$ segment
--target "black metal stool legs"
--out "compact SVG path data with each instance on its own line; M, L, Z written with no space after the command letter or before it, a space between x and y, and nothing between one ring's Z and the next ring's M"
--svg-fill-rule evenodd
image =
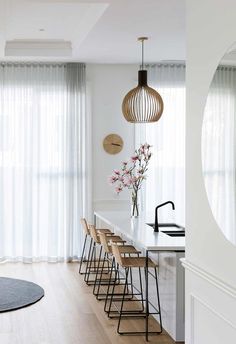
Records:
M97 268L96 266L96 273L94 282L93 293L95 296L96 287L98 280L98 275L100 267L101 258L102 252L102 246L100 246L99 255Z
M123 308L125 297L126 289L128 285L128 280L129 268L126 268L125 271L125 282L123 294L121 304L120 313L117 327L117 331L120 335L121 334L119 328L120 330L120 325L121 319Z
M79 268L79 273L81 274L85 274L85 272L81 272L82 266L83 261L84 263L85 251L87 239L87 235L88 236L86 233L85 237L83 247L81 258Z
M149 312L149 307L148 296L149 298L148 291L149 287L148 282L148 267L144 268L145 275L146 287L145 292L146 290L146 310L145 327L145 333L146 341L148 341L148 328Z
M162 323L161 310L160 299L159 288L157 274L157 268L154 269L155 273L154 271L155 275L156 287L157 294L158 306L159 313L160 325L161 333L163 329L162 327Z
M89 252L88 261L87 261L85 273L84 280L87 284L89 284L89 280L90 274L92 268L92 264L95 250L96 248L96 244L91 237Z
M125 271L125 281L122 299L121 304L119 311L119 316L117 328L117 332L122 335L144 335L147 342L150 335L159 335L162 331L162 324L160 304L159 290L158 286L157 271L154 267L154 274L155 275L151 274L155 280L156 289L157 303L157 308L150 302L149 297L148 282L149 284L149 276L150 272L148 271L147 267L144 267L144 273L146 285L145 296L146 294L145 301L145 307L142 311L128 310L124 310L124 305L126 301L126 289L128 288L129 274L131 274L131 268L126 266ZM134 318L132 317L140 318L140 317L145 319L145 331L121 331L120 326L121 328L121 323L123 318ZM153 314L159 315L160 331L149 331L149 319L150 315L155 315ZM141 291L143 291L142 287L142 283L140 278L140 284ZM143 306L144 301L142 297L142 299L136 301L141 301ZM155 311L150 310L150 304ZM141 279L141 271L140 273L140 277Z

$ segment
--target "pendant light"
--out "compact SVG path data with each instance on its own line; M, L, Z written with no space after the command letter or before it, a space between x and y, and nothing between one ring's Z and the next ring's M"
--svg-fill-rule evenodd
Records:
M155 90L147 85L147 70L144 70L144 41L148 39L147 37L140 37L137 41L141 41L142 47L142 62L141 69L138 73L138 86L133 89L127 93L123 100L122 107L122 111L125 118L128 122L135 123L144 123L157 122L160 118L163 112L164 104L163 106L163 101L159 93Z

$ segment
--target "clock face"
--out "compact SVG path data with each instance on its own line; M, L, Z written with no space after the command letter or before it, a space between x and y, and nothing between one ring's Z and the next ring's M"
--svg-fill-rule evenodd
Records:
M107 136L106 136L103 141L103 146L105 151L110 154L116 154L120 152L122 150L123 146L123 141L121 137L119 135L115 134L111 134Z

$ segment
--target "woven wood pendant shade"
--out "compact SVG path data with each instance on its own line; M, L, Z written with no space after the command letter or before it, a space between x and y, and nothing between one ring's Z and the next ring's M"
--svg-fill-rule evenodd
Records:
M138 74L138 86L128 92L124 98L122 105L122 111L125 118L128 122L135 123L146 123L157 122L160 118L163 112L164 106L163 101L159 93L155 90L147 85L147 70L143 70L143 41L147 39L146 37L140 37L139 39L142 43L142 68Z
M163 101L160 95L157 91L150 87L146 84L142 84L143 79L147 78L147 71L142 69L139 73L139 83L137 87L128 92L123 101L122 106L122 111L125 118L128 122L135 123L146 123L155 122L159 120L163 112L164 106Z

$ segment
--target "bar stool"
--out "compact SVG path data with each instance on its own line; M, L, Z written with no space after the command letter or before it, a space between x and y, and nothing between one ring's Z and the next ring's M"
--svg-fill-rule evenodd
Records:
M126 242L122 238L112 233L102 229L96 229L94 225L92 225L88 224L89 233L90 233L92 240L92 248L89 257L88 263L86 267L85 275L84 279L87 284L90 285L94 285L96 280L92 281L89 280L91 272L92 267L92 263L94 263L93 268L94 266L94 271L92 271L96 274L100 267L101 258L102 250L102 246L100 240L99 233L97 232L103 233L110 239L112 238L113 242L123 244ZM98 261L96 259L96 248L100 246ZM96 265L97 262L97 267Z
M87 222L85 218L81 218L80 221L85 234L84 241L83 245L82 254L79 266L79 272L82 276L83 275L87 272L82 272L82 264L83 262L87 262L88 264L88 260L89 259L84 260L85 257L86 247L88 237L90 237L90 242L88 254L88 258L89 258L91 252L92 244L93 241L90 235L89 227ZM111 230L107 229L98 229L103 233L109 233L111 236L112 234Z
M95 281L99 283L95 283L93 292L97 299L100 300L105 300L104 310L107 312L106 307L107 301L109 296L109 289L112 282L112 276L113 270L116 271L113 268L114 264L114 258L112 254L112 248L111 243L116 241L114 241L114 237L110 237L98 230L101 245L102 245L104 252L104 256L102 261L102 265L100 271L97 270L97 275L96 273ZM109 262L107 263L111 265L110 274L110 276L108 281L108 285L107 292L105 293L100 293L100 290L103 273L105 264L105 262ZM141 252L137 250L134 246L130 245L121 245L119 246L121 254L125 256L128 254L130 256L134 254L138 256ZM132 298L134 295L133 288L132 286L132 282L131 280L132 294ZM119 278L119 284L121 280L120 275ZM120 293L118 294L115 295L124 295ZM100 276L98 279L98 274L100 274ZM96 284L97 286L97 292L96 289ZM101 296L106 296L104 297L106 298L102 297Z
M119 265L125 269L125 282L123 294L121 304L119 311L119 318L117 328L117 333L125 335L146 335L146 341L148 341L148 335L156 335L162 333L162 324L161 313L159 292L157 274L157 265L150 258L142 257L122 257L121 252L119 246L112 242L112 252L114 256L116 261ZM143 268L145 277L146 285L146 295L144 300L145 302L145 308L143 314L142 314L145 319L145 331L127 331L129 332L120 331L120 327L122 318L127 316L131 317L136 316L140 317L140 311L136 314L132 311L124 311L125 294L128 283L128 277L131 272L131 268ZM152 275L155 279L157 299L157 308L149 301L148 294L149 283L148 282L149 268L152 268L154 271L154 275ZM149 323L149 315L154 314L160 315L159 316L160 331L149 331L148 325ZM155 311L153 312L149 312L149 306L150 304ZM111 304L113 301L113 294L111 297Z

